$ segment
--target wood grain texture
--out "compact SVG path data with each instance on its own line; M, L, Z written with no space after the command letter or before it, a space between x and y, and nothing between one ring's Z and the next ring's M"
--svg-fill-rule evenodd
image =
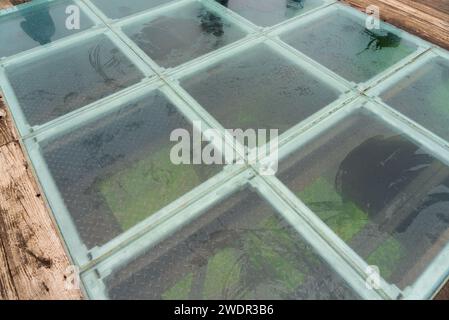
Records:
M436 295L435 300L449 300L449 283L448 283L439 291L440 292Z
M13 138L15 134L7 113L5 120L0 124L0 128L8 133L5 139L11 140L0 147L0 299L81 299L80 289L72 289L69 283L72 278L70 272L70 263L58 233L21 148L20 144Z
M381 19L397 26L444 48L449 49L449 0L420 1L414 0L342 0L342 1L363 11L370 5L377 5L380 9Z
M8 0L0 0L0 9L3 9L11 6L12 5L10 1Z
M18 137L13 125L11 119L9 112L5 106L2 99L2 97L0 94L0 147L13 141L16 141Z
M37 184L18 141L18 137L10 115L0 95L0 299L78 299L82 298L80 290L71 284L73 278L69 260L48 209L41 195ZM0 0L0 9L27 1L12 1Z

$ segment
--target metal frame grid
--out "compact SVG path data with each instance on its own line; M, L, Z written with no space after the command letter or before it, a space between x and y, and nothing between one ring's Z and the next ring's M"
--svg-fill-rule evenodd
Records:
M230 164L224 167L223 171L104 245L88 250L80 239L70 215L46 165L40 149L41 142L54 138L122 107L125 102L143 95L153 90L160 90L190 122L199 121L202 129L219 128L227 146L232 146L238 154L242 149L217 121L178 84L182 77L196 72L263 43L299 66L318 75L320 79L342 92L339 99L290 129L279 137L279 155L281 159L291 153L359 108L365 108L415 141L423 145L433 154L449 165L449 143L395 111L380 100L377 96L381 89L394 84L396 80L436 55L449 59L449 54L442 49L387 24L383 27L416 45L417 51L365 83L357 84L350 82L283 42L279 36L283 33L335 10L342 10L361 19L367 16L332 0L325 0L323 5L270 27L260 27L212 0L175 0L118 20L109 19L89 0L73 0L93 22L93 27L49 44L26 51L0 60L0 84L21 136L20 141L24 146L45 194L72 258L81 269L85 292L92 298L107 298L103 279L151 246L167 237L215 204L221 201L231 194L249 186L254 189L279 212L333 269L363 298L373 299L430 298L449 275L449 244L412 286L402 291L382 278L380 288L373 290L367 289L365 282L369 276L366 272L367 263L346 244L276 177L260 175L259 170L267 164L268 157L257 163ZM57 51L104 33L140 70L144 76L141 82L38 127L30 127L23 116L17 99L5 73L7 67ZM193 2L200 2L247 33L246 37L174 68L165 69L159 66L122 32L123 27ZM43 3L50 3L58 0L39 0L8 10L0 11L0 18Z

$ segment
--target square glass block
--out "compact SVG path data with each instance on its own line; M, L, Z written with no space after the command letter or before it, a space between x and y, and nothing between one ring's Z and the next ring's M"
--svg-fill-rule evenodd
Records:
M414 72L408 75L395 84L390 88L384 91L381 95L383 101L413 120L445 139L449 141L449 61L442 58L434 58Z
M66 27L66 21L69 16L66 12L66 8L71 5L75 5L73 1L57 1L49 3L45 3L22 9L16 12L0 17L0 57L7 57L32 48L47 44L59 39L76 33L89 28L93 26L93 22L80 10L80 29L73 29L71 30Z
M182 128L192 132L192 127L162 93L156 91L129 103L117 111L113 112L102 118L93 120L79 128L74 129L63 136L46 141L41 146L43 155L53 178L69 211L82 239L89 248L103 244L143 220L189 191L219 171L220 166L202 165L174 165L170 159L170 152L175 143L170 141L170 134L175 129Z
M152 8L160 5L165 3L172 2L171 0L114 0L91 0L93 4L99 8L106 16L112 19L118 19Z
M246 190L237 193L209 210L193 222L163 241L106 278L106 288L111 299L163 299L167 300L180 299L346 299L355 298L355 294L343 281L279 215L274 209L253 192Z
M311 22L291 30L281 36L283 40L292 46L346 79L355 82L364 82L375 76L401 60L415 51L417 46L395 34L383 28L376 30L370 30L365 27L366 21L342 10L335 10L322 17L318 18Z
M181 84L199 103L227 129L277 129L282 133L338 98L340 94L338 90L321 81L317 76L310 73L295 63L276 52L268 46L262 44L243 52L239 53L217 64L181 79Z
M149 18L143 22L139 22L123 27L123 30L145 53L157 63L164 67L173 67L215 50L233 42L245 36L245 32L238 27L216 13L210 10L198 2L193 2Z
M11 65L6 68L6 73L27 121L30 126L40 125L98 100L138 82L144 77L142 73L108 37L101 35L88 40L71 45L45 55L34 58L22 63Z
M360 111L351 115L281 162L278 177L319 217L341 238L371 265L378 266L382 276L402 289L412 284L442 249L449 240L449 168L430 154L424 149L382 122L367 111Z
M217 2L237 13L259 26L272 26L306 12L319 6L325 3L323 0L266 0L262 1L258 0L214 0Z

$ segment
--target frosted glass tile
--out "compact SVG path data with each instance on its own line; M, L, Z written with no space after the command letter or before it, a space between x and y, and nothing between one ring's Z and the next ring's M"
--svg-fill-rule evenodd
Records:
M262 1L254 0L214 0L217 2L228 8L249 20L255 24L264 27L271 26L289 19L306 12L319 6L325 3L323 0L266 0Z
M382 122L376 117L364 111L353 114L333 127L281 162L278 177L319 217L371 265L379 266L382 277L402 288L412 284L441 250L449 238L449 168L424 149Z
M124 32L151 58L157 63L164 67L173 67L210 52L222 47L244 37L245 33L239 28L224 18L197 2L193 2L150 18L146 21L132 24L123 28Z
M27 50L54 42L54 41L87 29L93 26L93 22L88 18L82 10L80 10L80 29L68 29L66 26L66 20L70 17L66 12L66 8L75 3L72 1L58 1L51 3L45 3L21 10L17 12L0 17L0 57L7 57L21 52Z
M181 85L213 116L227 129L278 129L281 133L298 123L338 98L340 93L338 90L323 82L316 76L264 45L260 45L241 53L237 54L206 69L191 75L181 80Z
M140 81L144 77L141 72L110 39L102 35L93 38L27 61L23 63L8 66L6 70L7 75L27 121L31 126L43 124L125 88Z
M148 9L158 6L165 3L174 2L169 0L119 0L91 0L105 15L112 19L117 19L125 17Z
M110 298L115 299L315 299L348 299L357 297L313 250L279 215L274 209L253 192L246 190L236 194L209 210L195 221L108 277L105 282Z
M383 28L370 30L366 28L366 19L356 17L341 10L336 10L307 24L293 29L282 35L281 38L286 42L300 51L348 80L355 82L364 82L375 76L409 55L416 50L416 45Z
M191 131L191 126L164 95L158 92L154 92L134 101L130 101L126 106L101 118L92 120L84 125L56 138L45 141L41 147L46 163L68 209L82 239L89 248L103 244L146 218L203 182L220 170L216 165L174 165L170 159L170 152L175 143L170 141L170 134L175 129L182 128Z
M406 76L393 86L382 93L381 98L389 105L443 138L449 141L449 62L442 58L435 58L411 74Z

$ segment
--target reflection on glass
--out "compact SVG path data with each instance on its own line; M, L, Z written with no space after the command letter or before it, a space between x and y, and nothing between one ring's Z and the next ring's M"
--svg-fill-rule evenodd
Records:
M94 23L80 10L80 29L68 29L66 26L66 20L68 16L66 9L69 5L73 5L74 1L67 1L61 0L38 4L11 13L4 16L0 17L0 57L6 57L43 45L47 44L67 36L74 34L91 27Z
M40 46L51 42L51 38L55 33L55 25L53 20L49 12L48 4L36 11L26 11L23 13L24 21L21 22L20 25L24 32L30 36L33 40L39 42Z
M223 36L224 32L224 27L223 23L222 18L212 12L208 11L207 9L203 8L202 10L201 8L199 15L198 15L200 19L202 30L219 38Z
M360 255L367 260L369 264L378 266L383 277L403 288L413 283L449 239L449 168L420 146L401 135L368 112L360 112L347 118L282 162L279 177L301 200Z
M304 7L304 1L306 0L286 0L286 6L287 8L296 9L303 9Z

